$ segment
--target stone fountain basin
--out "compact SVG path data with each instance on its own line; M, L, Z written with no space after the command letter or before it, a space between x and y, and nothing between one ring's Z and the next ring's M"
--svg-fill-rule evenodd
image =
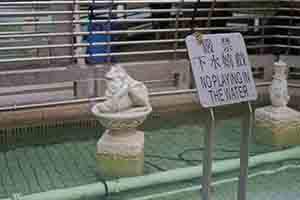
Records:
M103 126L108 129L113 130L136 129L134 128L136 128L144 122L148 115L152 112L152 108L150 107L140 107L132 108L128 110L115 113L106 113L100 112L98 108L98 104L97 104L92 107L92 112L97 119L101 124Z

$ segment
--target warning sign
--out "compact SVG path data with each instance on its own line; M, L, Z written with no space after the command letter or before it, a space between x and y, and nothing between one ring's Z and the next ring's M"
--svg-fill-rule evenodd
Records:
M257 94L254 80L253 78L246 48L242 35L238 33L232 33L228 34L213 34L203 35L199 42L194 35L190 35L186 38L186 42L194 76L201 105L204 107L211 107L248 101L256 100Z

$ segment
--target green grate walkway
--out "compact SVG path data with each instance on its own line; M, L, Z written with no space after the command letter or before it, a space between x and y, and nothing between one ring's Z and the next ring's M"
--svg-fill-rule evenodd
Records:
M99 181L96 173L95 150L96 142L98 138L92 137L91 138L79 141L75 140L53 144L25 146L13 149L0 153L0 198L7 197L14 193L28 194L91 183ZM198 126L197 115L191 113L184 123L178 123L180 118L163 119L163 118L149 122L149 126L145 127L145 173L152 173L160 171L199 164L201 161L202 153L203 135L204 129ZM300 196L300 170L290 170L272 176L258 177L250 180L250 184L249 195L259 196L251 199L281 199L276 197L277 193L289 194L283 199L294 199L295 195ZM224 159L238 156L240 132L239 122L235 120L228 120L220 124L217 135L217 143L215 153L215 159ZM192 180L192 181L152 187L136 191L114 195L110 199L122 200L144 195L171 190L194 185L199 185L199 180ZM233 193L236 189L236 184L225 184L217 187L215 193L216 199L234 199ZM194 191L156 199L200 199L199 191ZM272 147L251 143L251 155L275 150L271 148ZM81 134L93 135L93 132L98 130L94 128L86 128L84 133L80 128ZM273 166L264 166L253 171L280 166L282 162ZM237 174L234 172L217 178L231 177ZM57 128L47 130L56 134ZM61 132L70 130L66 128ZM72 128L73 133L77 128Z

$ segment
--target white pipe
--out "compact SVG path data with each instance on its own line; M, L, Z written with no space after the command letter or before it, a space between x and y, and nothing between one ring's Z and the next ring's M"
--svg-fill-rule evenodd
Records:
M70 0L68 1L30 1L18 2L14 1L6 2L0 2L0 6L15 5L48 5L69 4L89 4L93 3L93 0ZM125 4L123 3L131 4L135 4L156 3L180 3L183 1L181 0L162 0L164 1L158 0L95 0L94 2L97 4L108 4L112 3L117 4ZM274 1L268 0L243 0L243 2L272 2ZM240 2L240 0L219 0L216 2ZM186 0L183 2L188 3L194 3L198 1L196 0ZM213 2L213 0L201 0L201 2ZM290 0L279 0L282 1L290 2ZM292 0L296 2L300 0Z
M75 12L69 11L18 11L11 11L7 12L5 11L0 13L0 16L10 16L17 17L15 16L34 15L58 15L63 14L61 15L70 14L88 14L91 12L89 11L82 10L80 11L73 11ZM112 10L112 13L154 13L171 12L175 12L178 10L176 9L126 9L122 10ZM214 11L274 11L281 10L281 9L285 10L287 9L281 8L215 8ZM98 9L93 12L96 14L102 14L107 13L107 10L103 9ZM183 8L179 10L183 11L181 12L193 12L193 9ZM199 8L198 11L201 12L208 11L211 9L209 8ZM0 7L0 9L6 9L8 8Z
M16 58L4 59L0 59L0 64L3 63L19 62L30 61L52 60L65 59L79 58L96 57L117 56L121 56L140 55L159 54L174 53L186 53L187 49L185 48L183 49L170 49L160 50L140 51L121 52L103 53L99 53L90 55L90 54L71 55L55 56L35 57L26 57ZM279 45L249 45L248 44L247 49L265 48L272 47L276 47ZM288 47L293 48L293 45ZM300 48L300 47L296 47L299 48Z
M9 111L15 111L25 109L29 109L46 107L57 106L69 105L73 104L86 103L99 101L103 101L106 99L103 97L95 97L93 98L86 98L71 100L43 103L35 104L21 105L17 105L4 107L0 107L0 112ZM152 97L158 96L175 95L186 94L195 93L198 91L195 89L183 89L179 90L171 91L153 92L149 94ZM256 87L260 87L269 86L271 82L258 82L260 83L256 83ZM293 84L294 88L296 86L300 88L300 84Z
M108 21L117 23L124 22L130 23L131 22L164 22L185 21L191 21L192 19L193 18L185 17L181 17L177 19L175 18L137 18L129 19L131 18L111 19L102 19L96 20L98 19L89 20L85 19L79 20L71 20L49 21L44 21L22 22L0 22L0 26L18 26L22 25L22 26L43 25L47 25L68 24L82 24L108 22ZM267 16L266 17L262 16L261 17L257 16L230 16L226 17L210 17L212 18L204 17L197 17L193 20L201 21L205 21L209 19L212 20L222 20L241 19L254 19L258 18L271 19L277 19L277 17ZM281 16L280 19L299 19L295 17L285 16Z
M22 46L4 47L0 47L0 51L15 50L26 50L35 49L56 48L77 47L102 46L105 46L109 44L107 43L109 42L95 42L93 43L77 43L73 45L71 44L64 44L46 45L42 45ZM183 42L186 40L182 38L183 39L173 39L153 40L143 40L123 41L113 41L109 43L111 45L125 45L144 44L152 44L156 43L159 44L164 43ZM252 36L244 36L244 39L248 39L277 38L287 38L300 39L300 36L296 36L290 35L292 36L286 35L256 35Z
M151 199L160 198L164 197L178 194L184 192L189 192L197 190L199 191L203 188L202 187L201 185L197 186L193 186L181 189L169 191L156 194L153 194L145 196L134 198L129 200L147 200ZM292 169L299 169L300 167L300 165L287 165L283 166L273 170L265 170L254 173L249 175L248 178L249 179L264 175L272 175L281 172L285 170ZM232 177L234 178L223 179L212 183L212 186L218 186L227 183L237 182L240 179L237 177Z
M19 38L25 38L44 37L65 36L87 35L92 34L119 34L140 33L147 33L168 32L177 32L175 31L182 32L191 31L191 28L180 28L176 29L172 28L167 28L169 29L148 29L128 30L113 30L108 32L106 31L102 31L82 32L68 32L50 33L46 33L26 34L20 34L4 35L0 35L0 39ZM225 27L200 27L193 29L198 31L213 30L233 30L240 29L240 27L229 27L225 26ZM276 25L270 25L266 26L250 26L246 27L249 29L260 28L272 28L279 27ZM289 28L286 26L279 26L282 28Z

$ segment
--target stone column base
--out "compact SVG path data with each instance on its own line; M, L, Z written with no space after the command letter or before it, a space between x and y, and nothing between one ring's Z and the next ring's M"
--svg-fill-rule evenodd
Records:
M279 146L284 146L296 144L300 144L300 112L287 107L278 107L269 106L257 109L256 108L255 115L256 126L255 133L255 138L257 142L265 144L269 144Z
M143 175L144 163L144 133L140 131L132 130L126 132L113 133L107 130L100 139L97 144L97 155L96 153L98 171L101 177L108 178L135 176Z

